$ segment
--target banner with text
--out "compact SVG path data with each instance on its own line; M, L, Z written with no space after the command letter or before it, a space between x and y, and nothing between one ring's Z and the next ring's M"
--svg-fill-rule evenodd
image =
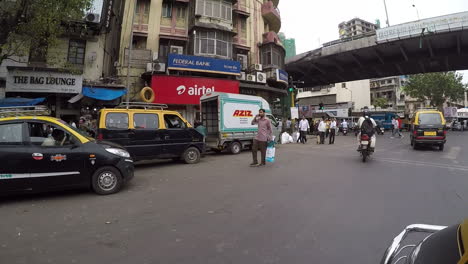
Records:
M168 59L168 70L179 70L192 71L203 72L216 73L230 75L240 75L240 68L241 70L240 62L236 61L230 60L217 59L208 57L195 56L176 54L169 54Z
M62 93L79 94L82 90L82 75L77 75L69 73L49 71L37 71L17 69L8 70L6 85L6 92L21 92L44 93Z

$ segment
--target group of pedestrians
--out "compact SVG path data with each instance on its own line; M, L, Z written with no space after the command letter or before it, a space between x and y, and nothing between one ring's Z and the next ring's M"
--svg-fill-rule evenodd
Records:
M300 133L296 143L301 143L305 144L307 141L307 136L308 132L312 130L316 127L318 139L318 144L324 144L327 137L329 140L329 144L335 144L335 138L338 128L336 119L332 118L325 121L325 117L324 117L314 125L315 124L310 124L308 120L303 116L301 120L296 123L296 130ZM286 121L286 130L289 134L291 131L291 120ZM342 125L347 126L348 125L345 120Z

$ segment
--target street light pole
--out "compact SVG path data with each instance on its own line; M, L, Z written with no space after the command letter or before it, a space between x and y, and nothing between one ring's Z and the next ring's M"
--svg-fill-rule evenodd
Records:
M417 6L416 8L415 4L412 5L416 10L418 21L420 20L419 12Z
M383 0L385 9L386 17L386 23L389 28L390 25L388 15L387 7L386 4L386 0Z

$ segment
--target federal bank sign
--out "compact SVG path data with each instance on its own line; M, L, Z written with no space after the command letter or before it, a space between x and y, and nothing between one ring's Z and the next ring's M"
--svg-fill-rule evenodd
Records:
M66 93L77 94L81 93L82 87L82 75L76 75L71 73L54 71L40 71L30 70L27 68L22 69L20 68L16 68L10 69L9 67L8 72L6 86L6 92L20 92L43 93Z

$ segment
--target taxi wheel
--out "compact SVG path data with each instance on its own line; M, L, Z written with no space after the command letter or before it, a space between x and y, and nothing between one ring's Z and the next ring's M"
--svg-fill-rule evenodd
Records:
M440 144L439 146L439 150L442 151L444 150L444 144Z
M183 155L183 160L184 158L185 163L190 164L194 164L199 162L201 157L200 151L195 147L188 147L190 148L186 149Z
M120 172L116 168L110 167L102 167L95 172L92 178L92 185L93 189L97 194L104 195L111 194L115 193L119 191L122 185L122 177Z

